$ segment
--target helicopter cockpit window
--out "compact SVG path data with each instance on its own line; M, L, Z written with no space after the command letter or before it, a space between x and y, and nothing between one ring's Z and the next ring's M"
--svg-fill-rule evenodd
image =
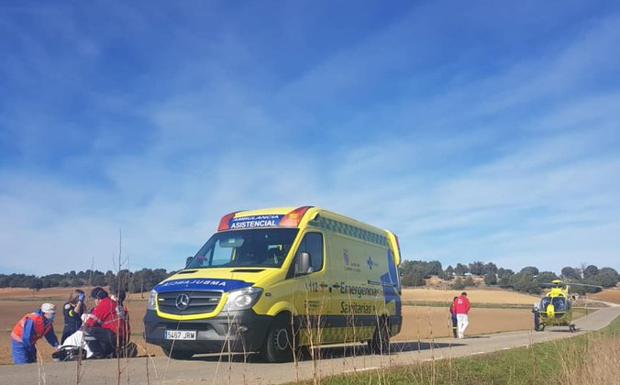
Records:
M556 312L560 311L564 311L569 310L566 308L568 308L566 299L562 297L555 297L557 298L553 298L552 302L554 306Z
M567 301L566 298L562 297L556 297L552 298L546 297L542 299L541 304L541 309L547 309L547 308L550 304L554 304L553 305L555 312L564 312L569 310L570 308L570 302Z

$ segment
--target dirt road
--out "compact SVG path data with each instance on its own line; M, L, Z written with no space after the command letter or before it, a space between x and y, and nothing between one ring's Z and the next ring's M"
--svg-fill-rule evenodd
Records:
M219 362L217 357L205 356L186 361L170 361L163 357L133 359L121 362L121 383L134 385L143 384L278 384L296 381L298 379L311 379L316 375L324 376L348 372L372 370L377 368L409 364L426 360L479 354L528 345L531 342L535 343L564 338L602 328L620 315L620 306L601 309L576 321L579 332L575 334L568 333L565 328L551 329L541 333L525 331L509 332L482 336L461 340L443 338L432 341L395 342L391 348L396 352L388 356L368 355L362 348L358 348L354 355L351 346L345 350L341 347L322 350L325 357L315 363L311 360L287 364L268 364L257 362L242 362L241 358L229 363L226 358ZM22 366L0 366L0 383L17 385L26 384L76 384L77 366L75 362L47 364L43 366L32 365ZM81 368L79 383L96 385L117 384L117 360L103 360L101 361L86 361Z

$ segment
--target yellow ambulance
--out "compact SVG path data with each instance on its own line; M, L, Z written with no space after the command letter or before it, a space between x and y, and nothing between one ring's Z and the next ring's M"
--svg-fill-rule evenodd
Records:
M260 352L267 362L288 362L299 348L327 344L366 342L374 353L389 352L389 339L400 332L402 322L399 273L400 253L398 239L393 233L317 207L305 206L297 208L277 208L229 213L221 219L217 231L193 257L188 258L185 268L157 285L151 293L144 321L146 342L161 346L166 354L174 358L189 358L194 354L220 352Z

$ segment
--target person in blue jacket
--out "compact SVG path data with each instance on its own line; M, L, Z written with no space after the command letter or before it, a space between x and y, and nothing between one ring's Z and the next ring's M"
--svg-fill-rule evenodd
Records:
M24 315L14 327L11 334L13 359L15 364L23 364L37 362L37 356L36 343L40 338L45 337L49 344L58 350L59 344L53 328L56 311L55 305L50 303L44 303L38 311Z
M458 338L457 325L457 321L458 323L456 312L454 306L455 301L459 298L455 296L449 308L449 309L451 316L452 329L454 338Z
M68 300L64 305L63 313L64 317L64 326L61 340L61 344L71 335L80 329L82 325L82 315L85 311L85 292L79 289L73 291Z

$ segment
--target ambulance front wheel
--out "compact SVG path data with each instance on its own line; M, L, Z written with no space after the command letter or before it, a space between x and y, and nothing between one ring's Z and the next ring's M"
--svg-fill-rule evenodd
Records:
M265 343L261 352L264 360L270 363L274 363L289 362L293 360L294 342L293 336L291 331L290 316L280 315L274 321L268 331Z

